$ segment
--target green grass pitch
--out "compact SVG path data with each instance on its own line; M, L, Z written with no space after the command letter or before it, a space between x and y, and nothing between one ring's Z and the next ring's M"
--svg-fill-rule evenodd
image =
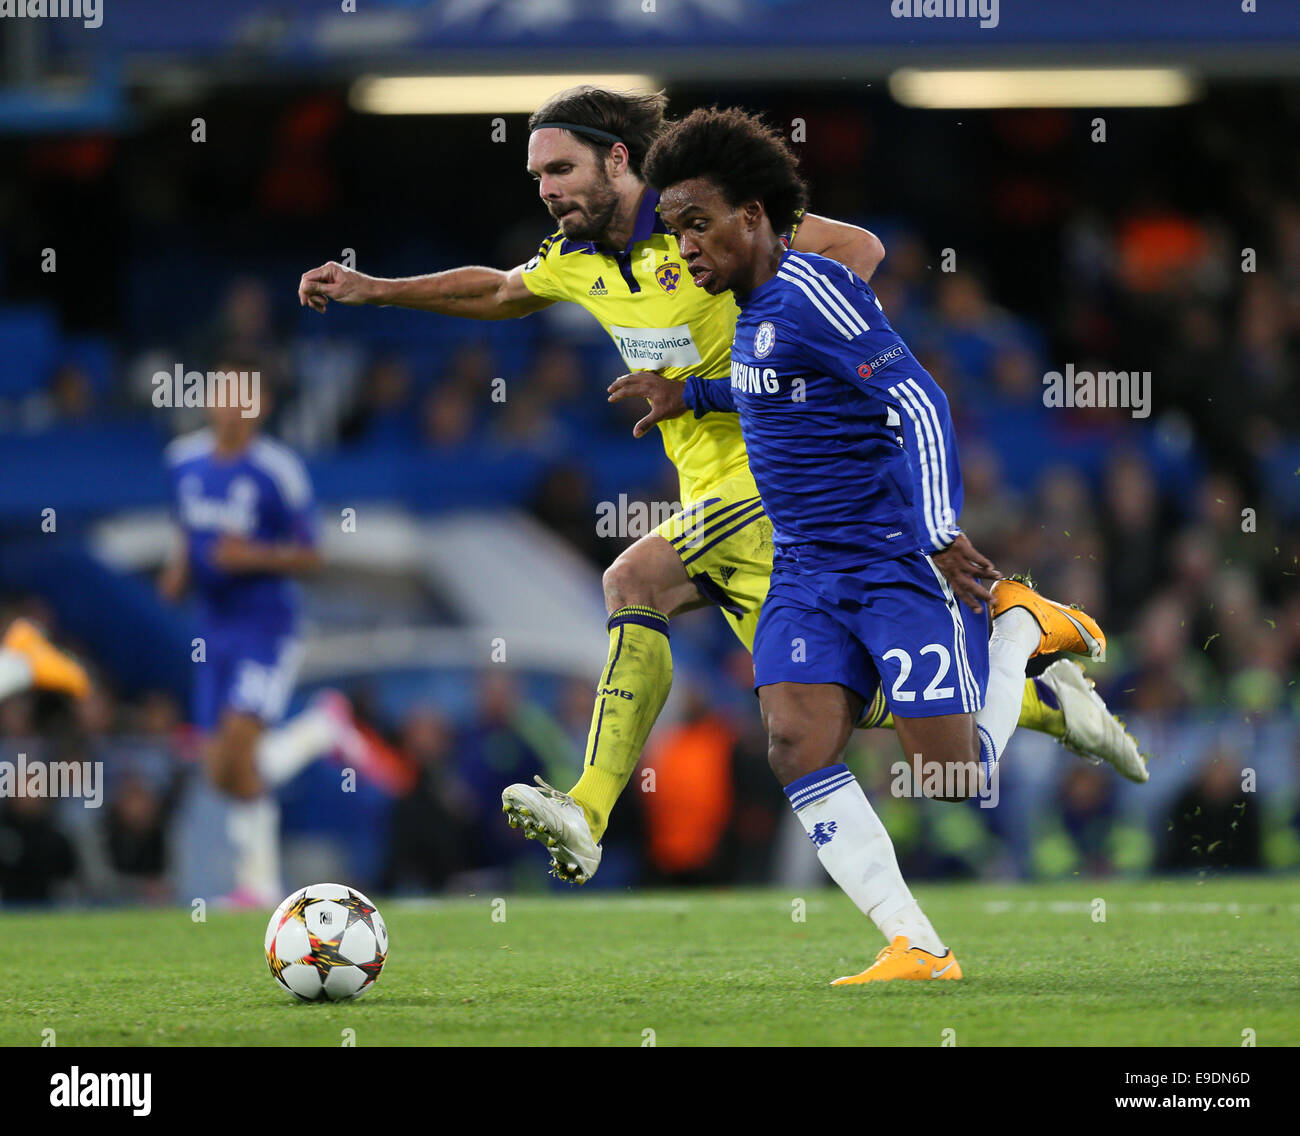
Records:
M215 913L195 924L188 909L0 915L10 958L0 989L0 1045L37 1046L50 1028L58 1046L215 1045L380 1045L940 1045L946 1036L958 1046L1240 1046L1246 1029L1260 1046L1300 1045L1300 880L1276 878L1132 883L1087 881L1042 885L920 886L916 894L966 970L963 982L890 984L831 989L829 979L864 968L882 944L877 933L837 891L674 892L506 897L504 911L490 897L424 902L379 901L392 934L388 966L374 990L354 1004L298 1004L271 979L260 948L267 915ZM1105 921L1093 919L1097 899L1105 900ZM806 903L805 921L795 921L796 899Z

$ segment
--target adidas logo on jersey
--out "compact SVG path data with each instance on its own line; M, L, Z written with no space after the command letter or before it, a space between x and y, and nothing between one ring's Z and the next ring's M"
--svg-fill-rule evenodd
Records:
M589 295L594 296L603 296L608 295L608 290L602 278L598 276L589 291Z
M720 568L720 575L723 583L725 584L729 582L736 570L734 566L729 565L725 565Z

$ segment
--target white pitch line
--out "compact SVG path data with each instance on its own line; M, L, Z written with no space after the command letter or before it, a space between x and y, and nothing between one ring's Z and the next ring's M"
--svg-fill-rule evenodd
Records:
M1300 914L1300 903L1283 904L1254 902L1248 903L1137 901L1106 901L1107 911L1157 915L1170 914L1215 915L1255 915L1285 911L1290 914ZM990 915L1044 913L1078 915L1092 913L1092 901L989 901L984 904L984 911Z
M769 910L789 916L791 900L804 899L806 913L821 913L829 909L827 903L819 899L809 900L793 894L786 900L768 899L757 905L751 896L714 896L691 899L645 898L610 896L577 897L541 895L520 896L508 893L503 896L433 897L412 897L388 900L383 906L387 909L415 912L442 912L490 905L495 899L504 898L510 907L545 907L557 901L574 900L573 910L613 911L652 914L684 914L717 910L720 906L732 908L741 907L757 911Z

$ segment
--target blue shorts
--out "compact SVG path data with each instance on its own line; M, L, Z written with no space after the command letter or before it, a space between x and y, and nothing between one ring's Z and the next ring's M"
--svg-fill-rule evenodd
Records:
M205 635L205 659L192 664L195 669L194 700L194 724L206 732L215 729L226 711L254 716L267 725L275 724L282 718L293 690L300 661L301 648L296 638L279 636L225 636Z
M841 684L858 693L869 705L883 679L886 702L897 717L926 717L973 712L982 707L988 676L988 634L986 613L975 613L955 598L948 584L930 558L919 552L849 570L833 571L796 564L777 564L759 617L754 646L755 689L780 682Z

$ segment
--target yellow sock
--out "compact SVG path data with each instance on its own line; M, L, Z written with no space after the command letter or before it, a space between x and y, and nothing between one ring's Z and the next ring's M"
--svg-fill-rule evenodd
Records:
M1021 718L1016 725L1025 729L1035 729L1040 733L1046 733L1053 737L1065 737L1065 719L1055 694L1034 678L1026 678L1021 703ZM876 690L876 696L858 724L858 729L894 729L893 716L885 699L884 690Z
M1065 731L1064 716L1054 695L1047 688L1030 678L1026 678L1018 727L1046 733L1054 737L1063 737ZM894 722L884 697L882 689L877 689L874 699L863 715L856 728L878 728L895 729Z
M606 666L599 682L581 778L569 792L583 809L594 839L601 840L613 807L636 766L650 732L666 700L673 679L667 616L651 607L630 604L612 613L607 623L611 641Z
M883 689L878 687L872 701L866 708L856 727L861 729L878 728L894 729L894 721L884 696Z
M1064 716L1057 699L1050 689L1036 679L1026 678L1018 726L1045 733L1058 738L1063 737L1065 732Z

